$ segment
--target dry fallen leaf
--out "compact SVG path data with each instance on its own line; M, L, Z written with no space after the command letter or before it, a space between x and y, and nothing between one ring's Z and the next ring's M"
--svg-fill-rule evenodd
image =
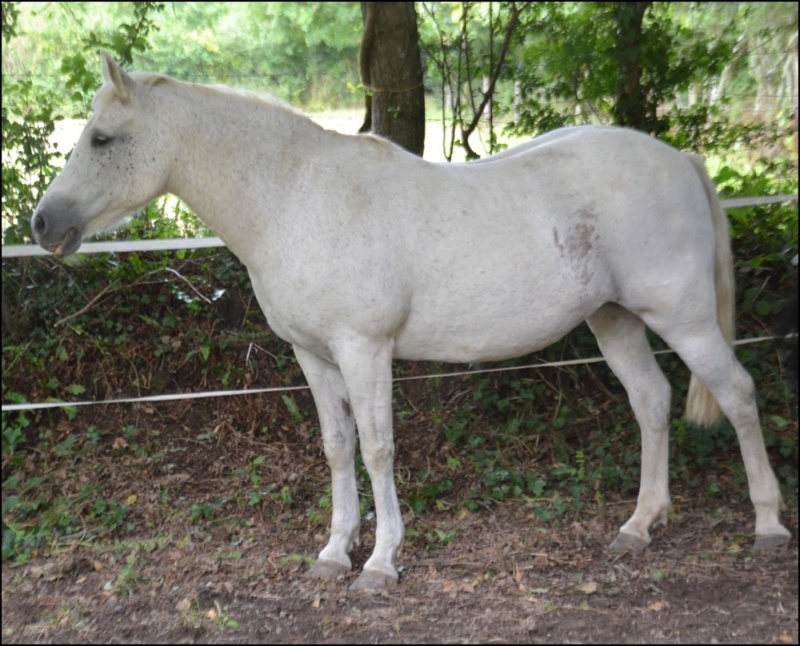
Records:
M46 581L54 581L62 577L62 571L60 571L56 563L50 562L40 566L31 566L30 570L30 574L35 577L42 578Z
M176 606L177 610L182 613L188 613L191 608L191 601L187 598L183 598Z
M575 590L582 592L586 594L593 594L597 589L597 583L593 581L589 581L584 583L576 585Z
M118 437L112 442L112 448L116 450L120 449L127 448L128 444L124 438Z
M312 607L316 610L320 609L321 599L321 594L317 593L312 604Z
M546 555L542 554L538 554L533 558L533 563L538 566L545 566L549 564L549 561Z

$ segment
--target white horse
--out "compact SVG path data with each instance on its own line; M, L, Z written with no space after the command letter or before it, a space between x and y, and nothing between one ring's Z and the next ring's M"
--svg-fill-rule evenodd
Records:
M721 409L737 430L755 511L756 547L786 544L790 535L779 521L780 492L763 444L752 380L732 353L732 265L726 217L701 162L645 135L625 129L589 126L565 129L480 163L434 165L374 136L348 136L325 130L298 112L274 100L227 89L181 82L162 75L124 72L105 52L102 57L105 82L93 99L94 112L63 171L50 186L33 215L32 228L38 242L60 258L76 251L84 237L110 227L165 192L180 196L247 266L256 295L273 331L292 345L315 399L332 480L333 508L330 537L309 575L326 578L340 576L351 569L350 551L359 539L360 520L354 461L356 428L373 489L377 518L376 547L351 589L374 591L398 580L395 560L403 541L404 529L393 477L392 358L462 362L506 359L544 348L586 319L609 365L625 387L642 432L641 484L636 508L611 547L641 549L650 542L650 527L667 521L670 388L646 341L645 324L661 336L693 372L687 413L691 420L712 423Z

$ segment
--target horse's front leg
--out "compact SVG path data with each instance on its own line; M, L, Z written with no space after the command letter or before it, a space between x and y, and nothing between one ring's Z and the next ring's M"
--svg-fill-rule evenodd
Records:
M362 456L372 484L377 524L375 549L365 564L361 575L351 587L351 591L377 592L396 582L399 577L394 563L403 541L404 529L395 487L393 468L394 446L392 423L392 382L391 367L393 346L391 340L380 343L363 340L352 340L338 349L336 357L347 387L355 416Z
M325 454L331 471L332 481L332 516L330 538L325 548L320 552L318 560L307 575L314 578L334 578L345 574L352 568L349 553L358 542L360 522L358 498L355 474L355 426L348 395L341 373L335 365L295 345L295 355L306 377L316 404L320 422Z

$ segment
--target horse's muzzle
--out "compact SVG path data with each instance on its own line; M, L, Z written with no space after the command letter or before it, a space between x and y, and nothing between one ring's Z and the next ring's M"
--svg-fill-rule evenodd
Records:
M63 258L77 251L82 241L82 235L77 224L70 224L68 218L59 217L55 218L38 208L33 217L31 224L33 236L37 243L45 249L52 252L58 258ZM54 221L61 224L54 224Z

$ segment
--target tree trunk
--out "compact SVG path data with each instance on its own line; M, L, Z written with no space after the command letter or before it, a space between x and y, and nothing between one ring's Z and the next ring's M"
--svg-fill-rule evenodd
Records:
M663 130L656 113L657 105L650 100L642 83L643 48L645 43L645 35L643 29L644 15L653 2L614 2L613 13L617 27L615 49L615 56L618 65L617 90L613 111L615 123L657 135Z
M424 88L415 9L413 2L361 2L364 29L360 62L362 82L367 93L366 102L367 115L360 131L368 131L387 138L413 153L422 156L424 148L425 124Z

